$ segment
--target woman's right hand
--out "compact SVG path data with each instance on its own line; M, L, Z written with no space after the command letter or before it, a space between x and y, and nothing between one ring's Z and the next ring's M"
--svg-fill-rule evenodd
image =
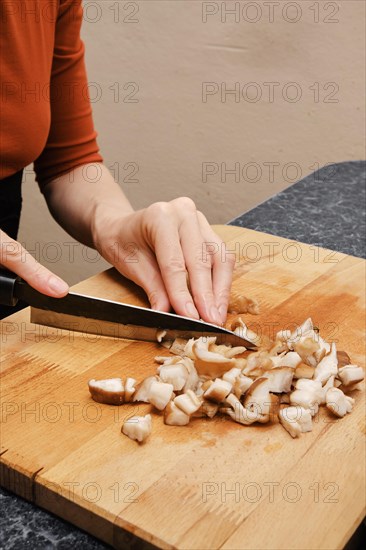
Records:
M36 290L46 295L53 297L60 298L64 296L68 293L69 288L66 282L61 279L39 263L21 244L10 237L0 229L0 265L17 274Z

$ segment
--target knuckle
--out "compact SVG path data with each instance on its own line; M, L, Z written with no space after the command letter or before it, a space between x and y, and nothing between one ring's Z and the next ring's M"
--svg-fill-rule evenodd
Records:
M187 210L196 210L196 206L194 202L190 197L184 196L182 197L180 197L174 201L178 207Z
M155 217L163 215L167 215L170 209L169 203L161 201L152 204L146 208L146 211L148 215L153 217L154 221L157 218Z

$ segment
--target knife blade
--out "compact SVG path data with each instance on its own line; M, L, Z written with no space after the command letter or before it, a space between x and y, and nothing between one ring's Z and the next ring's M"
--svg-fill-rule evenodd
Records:
M69 292L64 298L55 298L47 296L35 290L27 283L13 273L0 270L0 302L9 305L15 305L18 300L22 300L31 306L31 322L54 327L75 331L114 337L150 341L157 341L157 331L165 331L164 340L172 340L178 337L189 339L204 336L216 336L218 343L225 343L237 346L244 346L248 349L256 349L255 343L224 328L212 324L171 313L162 312L111 300L103 299L73 292Z

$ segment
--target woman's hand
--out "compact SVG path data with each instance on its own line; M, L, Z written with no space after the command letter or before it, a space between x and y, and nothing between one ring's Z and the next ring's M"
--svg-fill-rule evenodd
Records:
M66 282L61 279L36 261L34 257L22 247L20 243L12 239L4 232L0 230L0 265L6 268L20 276L30 285L35 289L49 296L56 297L61 297L67 294L69 288Z
M144 289L153 309L168 311L172 307L178 314L218 324L222 324L226 320L229 295L235 259L232 254L225 255L224 244L211 228L203 214L197 210L194 203L191 199L183 197L167 202L158 202L144 209L122 215L121 209L102 202L95 208L92 232L94 245L104 258L117 268L123 275L132 280ZM187 274L189 278L188 287Z

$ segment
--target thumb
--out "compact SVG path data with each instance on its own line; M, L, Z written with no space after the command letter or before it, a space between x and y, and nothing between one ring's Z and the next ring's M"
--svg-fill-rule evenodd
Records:
M39 263L21 244L10 237L4 232L0 230L0 264L20 276L31 286L36 290L46 295L57 298L65 296L68 292L69 288L66 282L61 279Z

